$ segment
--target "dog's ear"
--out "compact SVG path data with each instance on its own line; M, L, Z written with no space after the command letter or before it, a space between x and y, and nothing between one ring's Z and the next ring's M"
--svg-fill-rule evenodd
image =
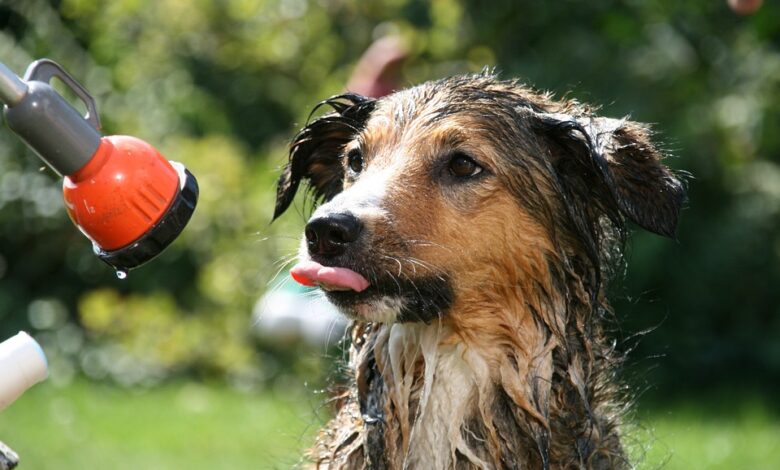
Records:
M564 114L534 113L537 126L569 151L559 157L563 164L576 167L578 175L567 175L567 177L578 177L590 175L586 183L600 186L607 201L602 201L625 217L651 232L670 237L675 236L679 212L686 199L686 194L682 181L662 163L662 155L651 142L649 130L640 124L628 120L586 116L581 118ZM597 192L594 188L588 188L590 193ZM572 157L575 162L565 162Z
M344 147L364 126L375 106L375 100L355 94L349 93L332 97L319 103L313 110L312 115L322 106L330 106L334 111L311 121L311 115L308 123L296 136L291 143L288 162L278 180L276 202L273 220L278 217L290 206L302 179L307 179L315 201L329 200L342 190L344 169L341 160L341 155Z

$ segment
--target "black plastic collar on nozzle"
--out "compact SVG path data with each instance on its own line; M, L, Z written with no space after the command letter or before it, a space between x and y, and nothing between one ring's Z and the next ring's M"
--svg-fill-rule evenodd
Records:
M96 246L96 253L98 257L118 271L127 271L143 264L160 254L182 231L192 216L197 202L199 191L197 181L188 170L184 169L183 174L184 183L166 212L154 226L140 238L128 246L112 251L105 251Z

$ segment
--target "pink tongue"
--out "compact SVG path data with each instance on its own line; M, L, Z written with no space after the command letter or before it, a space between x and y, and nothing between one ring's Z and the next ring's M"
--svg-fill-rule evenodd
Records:
M292 268L290 272L292 277L301 284L308 286L323 285L327 288L334 288L344 290L353 290L357 292L365 290L370 284L363 276L347 268L335 267L326 267L313 261L306 261L298 264Z

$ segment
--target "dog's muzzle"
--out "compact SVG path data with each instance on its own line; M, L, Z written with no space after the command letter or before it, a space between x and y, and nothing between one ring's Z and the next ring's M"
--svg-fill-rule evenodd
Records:
M343 255L358 238L363 230L363 225L359 219L350 213L334 213L310 219L305 228L305 236L309 253L313 256L327 258Z
M371 283L361 274L353 269L359 264L351 261L359 251L357 242L363 230L363 225L359 219L350 213L329 213L324 215L316 216L307 223L305 230L306 249L309 257L303 257L299 263L291 269L291 276L301 284L309 286L318 286L329 292L338 291L347 291L360 292L365 290Z
M448 277L444 272L411 278L401 274L400 267L397 275L382 264L384 258L397 259L391 256L382 256L382 246L371 245L376 242L370 228L358 216L347 210L327 212L321 207L321 213L315 215L306 225L304 234L306 255L302 255L299 263L291 269L292 278L303 285L320 287L325 291L328 299L349 316L363 320L387 322L430 322L444 314L452 303L454 295ZM377 276L377 272L386 274Z

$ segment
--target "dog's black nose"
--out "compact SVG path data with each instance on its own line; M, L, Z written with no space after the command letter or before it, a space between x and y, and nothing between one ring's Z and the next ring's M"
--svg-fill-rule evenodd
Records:
M362 224L359 219L352 215L347 213L336 213L313 219L308 222L305 229L305 233L308 249L311 255L336 256L342 254L346 250L348 245L356 240L362 230Z

